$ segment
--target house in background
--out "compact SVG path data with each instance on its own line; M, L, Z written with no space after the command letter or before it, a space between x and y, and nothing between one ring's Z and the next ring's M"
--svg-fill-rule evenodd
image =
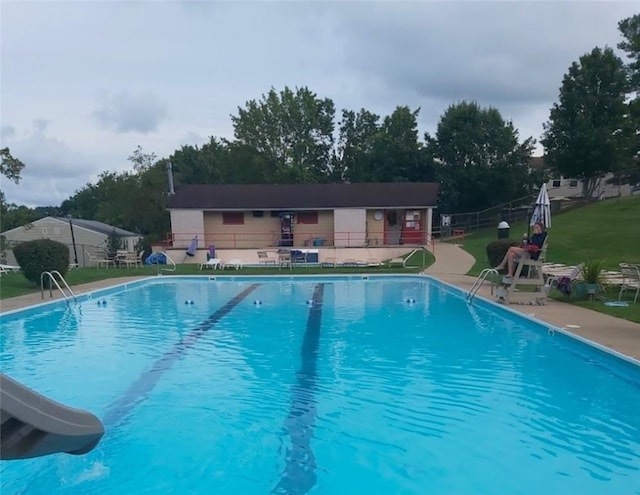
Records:
M142 236L135 233L93 220L71 219L60 217L45 217L31 223L6 231L0 234L10 246L17 243L39 239L50 239L68 245L70 252L70 259L73 264L75 258L74 249L74 240L79 266L90 266L89 255L99 257L104 254L108 244L108 239L113 230L120 237L123 244L122 248L132 252ZM15 258L10 247L7 251L7 264L16 264ZM73 227L73 238L71 231L71 223Z
M260 249L271 247L329 246L338 248L415 245L427 245L431 240L432 216L438 197L438 183L337 183L333 184L268 184L246 185L183 185L168 197L168 203L171 219L171 231L168 248L185 248L195 236L201 249L211 245L224 249Z
M555 198L582 198L583 192L583 181L579 179L565 177L560 174L554 172L546 165L542 156L531 157L530 168L537 170L547 170L551 174L551 178L547 183L548 194L552 200ZM593 198L606 198L622 196L627 196L633 193L633 185L626 184L622 185L607 184L608 180L614 177L614 174L610 173L601 178L592 195Z

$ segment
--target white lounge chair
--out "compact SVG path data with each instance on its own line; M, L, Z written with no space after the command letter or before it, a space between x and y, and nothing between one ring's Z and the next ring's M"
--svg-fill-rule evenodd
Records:
M16 273L20 271L20 266L2 264L0 266L0 270L1 270L6 273L12 272Z
M222 260L217 258L210 258L207 262L199 264L199 268L200 270L207 269L216 269L221 268L222 264Z
M231 260L224 262L222 262L222 268L225 269L229 269L234 268L237 270L243 268L243 264L242 260L238 259L231 259Z

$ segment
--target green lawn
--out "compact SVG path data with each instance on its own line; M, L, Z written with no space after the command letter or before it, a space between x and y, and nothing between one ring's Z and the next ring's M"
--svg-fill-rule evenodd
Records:
M546 261L571 265L599 258L604 261L607 269L617 270L619 262L640 263L640 197L631 197L618 200L608 200L552 216L552 226L549 230L549 244ZM488 266L485 248L487 243L497 238L497 227L468 235L462 244L465 250L474 256L477 261L468 274L477 276L482 269ZM527 230L526 223L517 223L511 226L511 238L519 241Z
M619 262L640 263L640 197L631 197L604 201L556 215L552 220L552 226L549 230L549 243L546 261L571 265L595 259L604 260L606 269L617 271ZM462 242L463 248L476 258L476 262L468 274L476 276L488 265L485 248L487 243L497 238L497 227L469 235ZM553 298L640 323L640 302L636 304L632 303L626 308L605 307L602 301L583 301L565 297L555 291ZM518 223L511 226L511 238L518 241L527 230L526 223ZM609 299L617 299L617 291L612 286L604 296Z
M310 274L383 273L391 274L396 273L417 273L432 264L435 260L432 254L424 250L420 250L405 260L406 268L394 266L333 268L311 267L295 267L290 270L286 268L281 269L261 267L246 267L239 271L233 270L216 271L206 270L200 271L197 264L188 264L178 265L175 272L162 272L167 275L271 275L294 274L299 275ZM77 285L105 279L132 276L156 276L159 268L155 266L145 266L140 268L130 269L107 269L85 268L70 271L65 278L71 287ZM0 276L0 299L40 292L40 287L32 284L19 273Z

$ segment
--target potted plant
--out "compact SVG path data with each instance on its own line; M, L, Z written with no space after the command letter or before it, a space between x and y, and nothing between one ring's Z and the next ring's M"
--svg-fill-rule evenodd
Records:
M604 263L602 260L592 260L584 263L581 271L582 281L578 284L579 288L577 295L587 295L591 298L595 295L603 291L604 281L603 273Z

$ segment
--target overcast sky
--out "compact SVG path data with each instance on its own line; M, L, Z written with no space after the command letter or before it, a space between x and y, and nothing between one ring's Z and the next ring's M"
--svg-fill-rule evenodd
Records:
M637 2L368 2L242 1L219 3L200 1L97 2L3 1L1 13L1 143L28 165L18 187L2 179L2 188L9 202L31 205L57 205L102 171L129 169L127 158L138 145L162 158L184 144L201 145L210 135L232 138L233 132L229 115L250 98L258 98L269 89L307 85L321 97L332 97L338 109L363 107L385 116L399 104L422 108L420 118L421 133L434 130L441 114L451 104L464 99L495 106L518 127L521 137L539 137L568 65L596 46L615 46L619 40L617 21L639 12Z

